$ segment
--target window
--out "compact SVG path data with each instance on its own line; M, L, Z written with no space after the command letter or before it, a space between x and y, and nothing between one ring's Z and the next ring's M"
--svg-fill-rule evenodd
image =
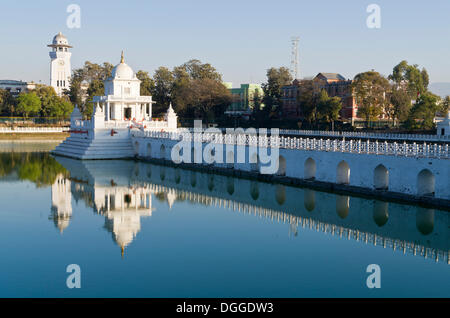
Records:
M124 93L127 95L129 95L131 90L129 87L125 87L127 88L124 88Z

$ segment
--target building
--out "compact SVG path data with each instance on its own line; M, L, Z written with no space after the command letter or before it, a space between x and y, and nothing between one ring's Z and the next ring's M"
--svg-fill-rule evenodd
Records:
M113 68L111 77L104 81L104 96L94 96L93 100L94 106L94 113L90 120L83 120L79 110L76 106L71 116L70 136L53 151L54 154L80 159L100 159L131 158L135 156L130 134L131 129L138 129L144 131L156 130L160 132L171 132L177 130L177 117L171 104L163 121L152 121L152 96L140 96L140 82L131 67L124 62L124 57L122 51L121 61Z
M225 113L229 115L250 115L255 105L255 96L259 96L259 97L262 102L263 92L261 85L257 84L241 84L239 88L232 88L232 83L228 82L224 84L230 92L232 96L232 102Z
M20 93L25 92L27 92L36 88L36 83L32 82L25 82L17 80L0 80L0 89L3 89L11 93L12 96L17 97Z
M287 85L282 87L282 93L281 100L283 117L293 119L297 119L301 118L301 111L299 105L298 98L300 91L299 89L301 81L299 79L295 79L291 85Z
M326 90L330 97L339 97L342 101L342 108L340 115L343 120L348 120L352 121L357 118L357 104L351 88L352 80L347 80L341 75L337 73L320 73L312 79L314 90L318 94L322 89ZM282 109L282 114L284 118L297 119L302 119L302 111L298 101L298 99L300 92L300 86L303 84L301 80L296 79L289 85L283 86L281 99Z
M437 134L441 136L450 136L450 110L449 110L446 116L446 118L437 124Z
M62 96L64 91L69 89L70 85L71 71L71 52L68 50L73 47L70 46L66 37L60 32L53 38L52 44L46 45L52 48L52 51L48 52L51 59L50 64L50 84L55 90L58 96Z
M342 104L342 108L340 113L341 119L352 121L357 118L357 111L358 107L356 101L351 85L353 80L347 80L341 75L337 73L320 73L313 79L317 84L319 90L325 89L327 92L329 97L337 97L341 98Z

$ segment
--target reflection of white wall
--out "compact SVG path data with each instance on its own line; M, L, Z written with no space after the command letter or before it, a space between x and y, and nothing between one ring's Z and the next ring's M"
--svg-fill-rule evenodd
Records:
M71 199L72 199L70 188L71 184L70 180L59 174L51 188L52 198L52 217L54 221L56 226L60 229L61 233L68 227L72 213Z

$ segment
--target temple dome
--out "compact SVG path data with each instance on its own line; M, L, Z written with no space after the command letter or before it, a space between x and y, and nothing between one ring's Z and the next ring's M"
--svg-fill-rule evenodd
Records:
M134 73L131 67L127 65L124 61L124 56L122 51L121 62L113 68L112 72L112 76L113 78L124 79L134 79L135 77Z
M54 36L52 43L54 45L68 45L68 41L66 37L60 32L58 34Z

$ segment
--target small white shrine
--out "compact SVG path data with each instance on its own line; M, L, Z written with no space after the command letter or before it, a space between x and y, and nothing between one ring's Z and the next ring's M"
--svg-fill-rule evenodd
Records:
M437 135L442 136L450 136L450 111L448 111L446 118L437 124Z
M122 51L120 63L113 68L111 76L104 83L104 96L93 96L94 112L90 120L83 120L81 112L76 106L71 116L70 136L53 151L54 154L80 159L100 159L129 158L134 157L134 150L132 144L130 131L134 129L146 131L173 132L177 130L177 116L170 104L163 120L152 120L152 96L140 96L140 81L130 66L124 62L124 56Z

